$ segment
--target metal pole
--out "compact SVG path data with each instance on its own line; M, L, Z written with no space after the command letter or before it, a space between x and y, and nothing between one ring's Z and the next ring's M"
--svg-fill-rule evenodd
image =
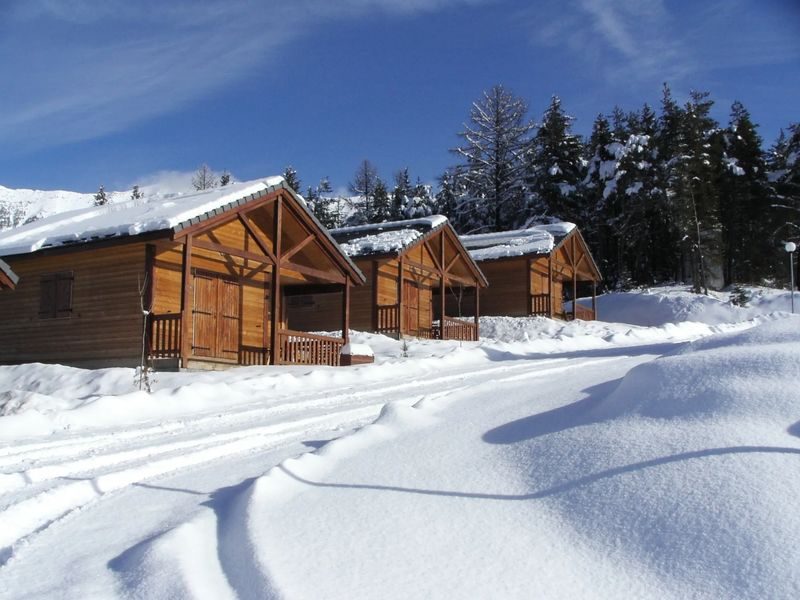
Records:
M795 288L794 279L793 253L794 252L789 252L790 260L790 278L791 300L791 312L794 313L794 292Z

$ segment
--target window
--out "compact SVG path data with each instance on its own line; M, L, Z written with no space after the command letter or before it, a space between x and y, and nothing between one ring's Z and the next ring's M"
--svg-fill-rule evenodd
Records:
M40 280L40 305L39 314L40 318L52 318L69 317L72 313L72 301L73 283L74 279L73 272L70 271L43 275Z

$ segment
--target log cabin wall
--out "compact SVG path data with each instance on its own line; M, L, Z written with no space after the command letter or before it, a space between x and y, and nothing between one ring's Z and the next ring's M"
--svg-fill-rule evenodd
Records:
M526 276L527 264L527 257L513 257L515 258L484 261L478 264L489 282L488 287L480 293L480 310L482 315L523 316L528 314L526 303L530 282L530 278ZM454 314L455 306L453 299L448 299L448 314Z
M143 317L141 312L139 289L145 275L146 243L130 242L101 247L38 253L5 258L21 279L14 293L0 294L0 363L53 362L82 367L133 366L140 362ZM44 319L39 313L42 290L42 277L49 274L72 272L72 296L70 314Z

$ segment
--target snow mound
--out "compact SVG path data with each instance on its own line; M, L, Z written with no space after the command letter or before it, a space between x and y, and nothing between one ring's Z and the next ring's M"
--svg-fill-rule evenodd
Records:
M636 291L605 294L597 297L598 319L606 322L625 323L643 326L657 327L666 324L692 321L714 325L724 323L742 322L767 313L790 310L790 296L789 292L764 288L745 288L751 299L744 308L730 303L728 294L714 291L707 296L692 293L685 287L662 287ZM592 305L584 299L580 303L587 306ZM800 295L796 295L796 302L800 303Z

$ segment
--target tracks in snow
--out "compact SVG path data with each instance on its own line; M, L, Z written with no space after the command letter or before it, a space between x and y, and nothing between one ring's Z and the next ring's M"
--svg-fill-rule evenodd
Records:
M560 359L526 360L407 381L394 380L367 384L357 390L352 387L310 393L303 400L293 400L290 396L274 399L269 407L253 403L233 408L224 414L206 414L173 421L155 426L151 424L116 433L94 433L42 442L0 447L0 566L10 557L17 543L65 516L100 499L106 494L155 478L246 453L270 450L320 433L356 427L373 420L387 400L401 397L410 404L426 396L450 396L466 388L496 380L536 378L585 365L614 360L609 358L572 360Z

